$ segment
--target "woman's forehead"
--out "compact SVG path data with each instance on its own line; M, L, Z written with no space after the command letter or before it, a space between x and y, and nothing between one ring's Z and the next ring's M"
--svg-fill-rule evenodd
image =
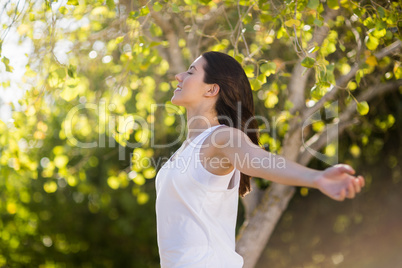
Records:
M195 66L198 71L200 68L200 67L204 66L205 62L205 59L201 56L200 56L191 64L190 68L191 66Z

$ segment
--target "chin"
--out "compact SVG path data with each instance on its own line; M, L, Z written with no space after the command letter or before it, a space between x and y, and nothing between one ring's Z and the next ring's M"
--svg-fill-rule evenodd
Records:
M171 103L177 105L177 101L174 95L171 99Z
M171 99L171 102L172 104L180 106L181 105L179 100L177 100L177 99L174 95Z
M179 100L174 96L173 96L171 100L171 102L173 105L180 106L184 106L182 107L186 108L184 104L184 103Z

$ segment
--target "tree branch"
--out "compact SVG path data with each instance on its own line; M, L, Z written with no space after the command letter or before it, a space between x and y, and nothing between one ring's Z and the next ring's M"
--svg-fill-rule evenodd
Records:
M356 72L360 69L360 65L356 63L349 72L345 75L336 80L335 86L331 85L330 89L315 105L308 109L302 114L302 118L301 122L303 122L313 114L324 106L325 103L331 100L333 100L337 93L340 88L344 88L351 79L355 76ZM395 42L376 53L373 55L378 59L382 59L382 58L391 54L399 50L402 46L402 41L399 40ZM301 127L299 125L295 127Z
M402 41L400 40L398 40L387 47L374 54L374 56L378 59L380 59L393 53L398 51L402 46Z
M313 135L309 140L304 143L299 156L298 161L302 165L307 165L310 161L315 155L311 153L311 151L318 152L326 145L332 143L349 125L356 124L358 120L350 120L338 124L338 131L330 131L326 127L323 132ZM308 147L310 151L307 150Z
M105 39L105 37L110 40L122 35L123 33L116 28L122 26L120 25L126 22L127 16L122 16L118 19L112 20L108 27L100 31L90 35L88 38L89 41L92 42L99 40Z
M224 11L224 6L221 4L219 4L218 7L213 9L204 15L200 18L194 19L192 17L192 26L190 31L187 37L187 41L188 47L192 55L193 60L200 55L201 51L201 47L203 47L205 42L202 41L204 37L219 39L209 35L205 33L205 29L210 29L211 27L215 29L215 27L212 27L221 16ZM195 37L198 35L198 38ZM209 41L206 43L209 44Z
M298 60L292 72L292 78L289 84L289 99L293 104L292 110L291 108L289 113L293 114L297 111L303 110L305 107L305 101L304 94L306 86L307 81L310 73L311 73L311 69L308 69L303 76L303 72L307 69L301 65L302 58ZM309 43L309 46L316 44L320 46L328 34L330 28L325 26L316 28L312 39ZM339 12L331 9L326 13L324 20L327 21L333 19ZM315 57L315 52L310 56ZM297 36L294 37L297 38Z
M369 101L375 97L385 94L390 91L395 90L399 87L402 86L402 79L398 79L400 80L395 80L387 83L374 85L367 90L363 92L356 98L359 102L364 101ZM340 116L340 121L345 120L346 120L351 117L351 115L355 113L356 111L356 106L357 106L356 102L352 102Z
M168 49L168 59L166 59L169 63L170 67L170 71L174 73L179 73L186 69L181 51L178 42L179 41L171 24L169 20L165 19L160 13L154 11L151 5L149 7L150 13L155 23L161 28L164 33L166 38L169 43Z
M357 104L353 101L339 117L339 121L338 132L328 131L327 126L322 133L318 133L312 137L305 143L303 145L299 158L299 164L307 165L313 156L306 148L306 147L313 150L317 152L340 136L343 131L349 126L355 122L352 117L356 112L356 108ZM361 93L357 98L358 102L365 101L369 101L375 97L385 94L390 91L398 89L398 87L402 86L402 79L397 80L389 82L385 84L378 84Z

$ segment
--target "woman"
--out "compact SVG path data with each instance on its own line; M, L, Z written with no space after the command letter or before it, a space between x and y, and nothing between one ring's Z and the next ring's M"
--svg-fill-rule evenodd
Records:
M235 252L235 229L239 194L243 196L250 191L250 177L258 177L284 184L316 188L333 199L341 201L347 198L354 198L364 184L364 177L353 177L354 171L349 165L337 165L322 171L310 169L272 154L259 147L257 134L258 126L254 116L253 98L249 82L240 64L230 56L217 52L207 52L195 60L188 71L176 75L178 85L171 100L173 104L186 107L188 137L181 147L165 164L157 174L156 181L157 199L156 203L158 244L162 267L224 267L233 268L243 266L243 258ZM282 162L282 165L267 167L263 159L274 159L276 163Z

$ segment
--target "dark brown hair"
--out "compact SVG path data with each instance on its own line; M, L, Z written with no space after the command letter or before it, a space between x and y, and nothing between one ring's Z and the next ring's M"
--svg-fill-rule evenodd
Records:
M215 109L218 115L218 119L219 123L242 130L250 139L254 144L259 145L258 128L258 124L255 118L254 105L252 92L249 81L241 65L232 57L226 54L218 52L208 52L201 54L206 61L204 68L205 73L204 82L208 84L217 84L221 88L215 105ZM239 190L239 194L243 197L251 190L250 181L250 176L241 173L241 177Z

